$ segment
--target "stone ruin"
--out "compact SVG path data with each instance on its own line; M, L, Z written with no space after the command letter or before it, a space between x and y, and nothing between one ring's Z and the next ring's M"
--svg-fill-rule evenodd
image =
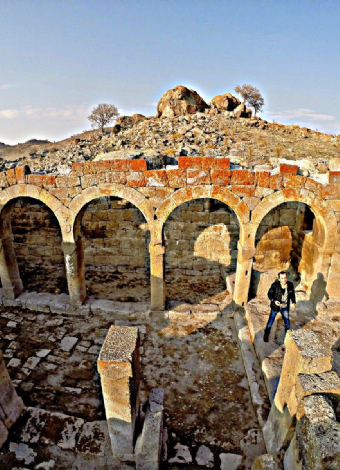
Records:
M340 243L340 171L330 171L325 184L300 174L298 165L282 164L273 172L230 169L229 158L178 157L178 166L160 170L148 170L144 160L121 160L73 163L71 174L58 176L30 174L25 166L0 173L1 235L0 269L4 328L17 328L28 319L62 325L76 323L82 331L99 317L106 320L102 341L92 343L93 336L78 343L80 336L63 333L59 365L76 346L79 354L91 350L97 355L107 422L85 419L34 406L24 406L20 392L28 389L26 378L52 349L44 349L25 363L17 378L12 381L8 372L22 361L14 355L16 334L6 332L1 343L5 349L1 362L0 391L0 435L2 468L8 468L14 453L25 468L54 468L55 459L61 458L58 468L80 468L158 469L165 459L170 469L194 461L187 445L176 442L170 456L166 456L163 417L166 407L167 388L156 385L144 391L143 401L140 397L141 375L140 364L145 364L143 374L150 368L148 344L152 335L145 332L154 319L167 320L161 336L181 337L213 324L222 332L227 314L235 324L223 337L223 349L236 330L248 385L259 428L250 437L244 454L231 444L223 452L217 443L194 445L196 468L253 469L338 469L340 464L339 381L340 362L338 357L340 325L339 299ZM286 268L295 282L298 295L298 308L292 331L283 339L279 321L275 323L275 337L267 346L261 341L268 311L265 294L276 272ZM35 463L36 443L59 450L50 461ZM16 308L35 312L21 318ZM57 437L48 434L53 426L60 430ZM133 302L143 305L142 310L131 306ZM73 385L71 393L81 394Z

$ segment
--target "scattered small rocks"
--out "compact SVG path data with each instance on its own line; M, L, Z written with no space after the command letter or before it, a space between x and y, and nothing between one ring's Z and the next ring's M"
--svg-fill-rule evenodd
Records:
M227 454L223 453L219 455L221 462L220 470L237 470L242 461L242 456L237 454L229 453Z
M171 463L192 463L192 457L188 447L179 443L178 442L174 448L175 451L176 449L176 453L175 457L169 459L168 462Z
M198 450L195 458L198 465L207 466L205 467L212 468L214 464L214 456L210 449L206 446L205 445L201 445Z

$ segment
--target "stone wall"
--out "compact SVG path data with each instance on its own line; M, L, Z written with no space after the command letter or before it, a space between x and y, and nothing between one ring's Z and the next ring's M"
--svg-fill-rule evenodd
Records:
M225 274L235 271L237 259L237 242L239 238L239 226L236 215L228 206L214 199L203 198L184 203L172 212L164 226L165 252L165 279L168 299L185 301L194 303L208 297L226 290Z
M149 233L146 229L144 217L138 209L126 200L113 197L103 197L94 200L87 207L81 218L81 230L85 238L85 273L87 293L97 298L103 298L122 301L147 301L150 297L150 268L148 247L149 243Z
M12 231L14 236L14 247L19 267L20 274L25 290L41 292L57 293L68 293L67 286L64 260L64 256L61 247L61 231L57 220L52 211L39 201L28 198L19 198L13 208L11 218Z
M0 271L5 297L13 299L22 291L22 284L15 260L15 252L8 227L8 208L18 197L29 197L41 201L54 213L60 226L66 266L66 275L70 299L75 304L82 303L88 294L102 295L101 288L109 270L105 261L90 261L97 271L106 272L105 276L95 274L97 286L86 291L85 278L83 240L78 238L78 227L74 226L86 206L99 197L118 197L127 201L143 213L146 224L145 228L150 234L149 248L151 305L153 309L164 309L165 289L164 257L166 249L163 238L163 227L171 213L181 205L190 201L208 198L218 200L235 212L239 225L239 239L237 245L237 266L232 299L241 306L247 302L256 247L255 238L259 227L268 213L283 204L287 205L287 212L296 210L288 204L302 203L310 207L316 219L313 231L313 241L300 236L299 229L295 230L299 235L291 240L287 230L282 228L274 235L283 238L263 240L269 247L261 248L271 266L276 253L284 263L290 254L292 245L297 254L296 259L310 285L317 275L323 276L331 297L340 299L340 291L337 280L340 252L338 221L335 214L340 211L340 172L330 171L320 182L298 174L298 165L280 164L279 170L267 171L253 171L241 169L230 169L229 158L201 157L178 157L178 166L160 170L148 170L145 160L121 160L73 163L71 175L46 175L30 174L26 167L19 167L0 173L0 202L2 206L0 228L2 233L0 255ZM304 240L307 263L303 268L303 249L299 254L300 238ZM105 232L104 226L109 220L98 220L99 231ZM102 244L101 252L105 255L102 235L92 237ZM211 257L205 247L202 258ZM110 275L110 279L121 281L120 277ZM283 227L289 226L290 222L280 221ZM130 298L142 298L134 292ZM114 263L121 267L129 265L124 263ZM172 282L167 281L171 294ZM100 251L94 251L96 257L100 257ZM138 263L132 263L140 269L144 269ZM285 217L279 208L281 219ZM122 224L129 221L121 220Z

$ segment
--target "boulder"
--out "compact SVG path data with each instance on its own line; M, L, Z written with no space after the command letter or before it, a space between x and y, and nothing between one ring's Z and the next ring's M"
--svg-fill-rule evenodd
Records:
M121 131L125 131L129 129L130 129L137 124L142 121L148 120L148 118L141 114L135 114L131 116L122 116L117 119L115 126L113 126L112 131L113 134L117 134Z
M252 114L252 111L246 107L245 103L242 103L238 106L237 106L233 112L234 116L236 117L247 118L251 118Z
M233 111L241 104L240 100L229 93L225 93L227 94L219 95L215 96L211 101L210 105L212 108L216 108L222 111Z
M157 117L171 117L180 116L202 112L208 107L207 103L200 97L196 91L187 88L183 86L177 86L169 90L162 96L157 105Z

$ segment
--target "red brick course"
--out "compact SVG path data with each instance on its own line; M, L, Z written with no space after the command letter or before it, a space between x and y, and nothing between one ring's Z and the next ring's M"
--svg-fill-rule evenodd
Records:
M297 174L298 170L299 167L296 165L284 164L280 164L280 173L295 175Z
M170 169L172 170L167 170L168 181L171 188L177 188L186 187L186 170L180 169Z
M143 187L146 185L145 180L144 173L142 172L129 172L127 175L127 185L130 187Z
M255 173L247 170L232 170L232 173L231 184L236 185L250 185L254 184L255 178Z
M329 183L340 183L340 171L329 171Z
M260 171L255 173L255 180L257 183L259 187L268 188L270 187L270 172L268 171Z
M145 171L144 173L146 184L146 186L162 186L160 187L168 186L168 179L166 170L151 170L149 171Z
M232 171L228 170L217 170L217 169L211 171L211 180L212 184L218 184L216 185L226 186L230 185Z
M187 172L187 185L203 185L210 184L210 175L209 171L205 171L202 169L188 169Z

